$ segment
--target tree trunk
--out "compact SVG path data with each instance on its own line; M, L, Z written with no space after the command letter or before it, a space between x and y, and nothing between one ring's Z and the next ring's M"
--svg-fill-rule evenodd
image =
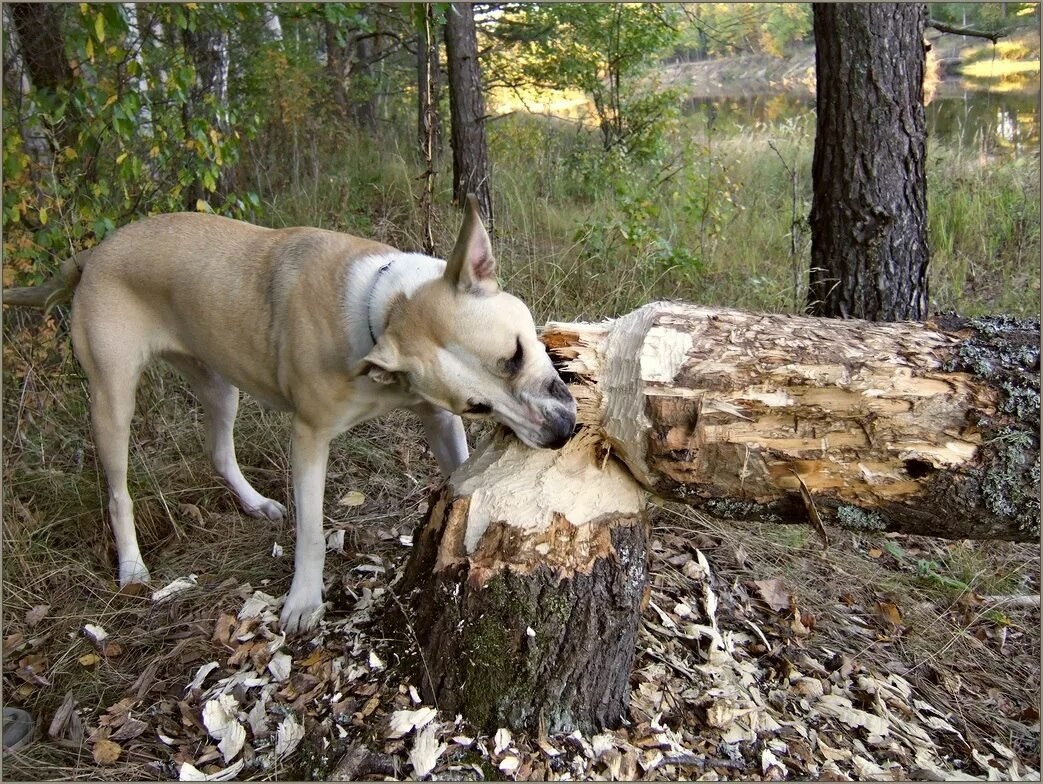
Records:
M424 254L433 255L435 246L433 234L434 212L434 187L436 150L438 143L438 100L437 79L439 60L436 30L435 7L428 3L416 7L415 14L417 36L418 143L425 169L422 175L424 183L420 198L420 211L422 219L422 247Z
M644 516L644 492L619 463L599 451L599 441L591 435L577 437L559 452L527 449L511 436L499 435L485 443L446 483L433 500L399 590L410 616L391 621L392 634L408 627L423 648L415 669L424 697L449 714L458 712L490 733L503 726L531 732L593 731L617 725L625 712L642 598L647 579L647 526Z
M816 51L817 121L813 165L813 197L811 214L812 252L808 298L809 311L815 315L892 321L910 319L921 320L927 316L928 260L925 164L926 124L923 102L925 5L919 4L877 3L814 3L813 8Z
M485 113L477 51L477 42L473 10L469 3L452 3L446 15L445 35L450 94L451 144L453 152L453 199L455 204L462 206L468 193L474 193L478 199L481 216L486 227L492 230L493 220L490 185L490 166L484 128Z
M215 13L218 9L211 7L202 11L194 11L196 25L182 30L181 37L187 59L193 64L196 72L196 81L182 106L182 122L186 138L192 138L194 121L204 118L224 135L230 133L226 115L227 104L229 69L229 37L226 31L219 29ZM187 211L195 211L197 202L211 197L200 180L194 178L185 189L184 204ZM218 174L217 193L221 196L230 189L229 171L223 168ZM209 106L207 98L213 99Z
M52 96L67 91L73 87L73 72L65 54L65 41L63 33L65 9L55 3L12 3L9 7L17 38L17 49L33 89ZM69 147L76 148L81 123L74 104L69 103L65 111L65 116L57 121L45 119L46 129L51 138L46 141L51 148L46 157L52 160L54 151Z
M812 517L845 527L957 538L1033 540L1039 536L1039 322L994 318L968 320L941 316L926 324L890 324L714 310L678 303L652 303L616 321L599 324L549 323L542 337L578 399L578 423L595 429L643 486L664 497L677 499L721 516L798 523Z
M326 65L327 82L330 88L330 95L341 119L346 121L352 117L352 108L349 101L346 84L350 71L350 53L349 44L342 44L338 39L338 33L336 25L328 19L323 20L325 44L327 56Z

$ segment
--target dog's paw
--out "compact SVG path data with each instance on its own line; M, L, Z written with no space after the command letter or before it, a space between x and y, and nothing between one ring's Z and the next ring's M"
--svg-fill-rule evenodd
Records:
M287 511L284 505L271 499L262 499L261 503L254 505L244 507L245 511L250 515L256 518L261 518L271 520L279 520L284 518Z
M119 566L119 579L120 587L123 588L133 584L147 584L150 580L150 573L140 558L122 561Z
M280 616L280 626L283 632L290 635L305 632L315 628L324 614L327 605L321 601L321 595L317 600L310 597L300 600L294 597L292 593L287 597Z

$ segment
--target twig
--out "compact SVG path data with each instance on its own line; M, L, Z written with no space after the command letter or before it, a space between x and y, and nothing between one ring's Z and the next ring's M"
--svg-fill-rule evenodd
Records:
M997 43L999 39L1007 36L1010 31L1000 31L990 32L963 27L963 28L952 26L936 20L929 19L926 25L940 32L963 36L984 38L990 40L993 44Z

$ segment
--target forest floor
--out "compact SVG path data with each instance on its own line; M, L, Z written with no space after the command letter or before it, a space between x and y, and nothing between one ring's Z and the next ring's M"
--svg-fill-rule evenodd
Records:
M622 780L1039 780L1040 548L1000 542L978 543L832 532L828 549L807 526L739 524L665 504L652 509L651 597L642 616L629 708L621 727L592 737L484 734L420 701L417 683L399 669L381 623L383 608L398 599L394 588L438 475L415 420L402 412L366 425L335 443L327 489L327 593L332 605L317 633L291 640L277 633L278 605L290 582L293 546L292 525L246 518L211 475L201 452L200 412L170 376L156 371L141 391L132 454L136 508L155 590L174 585L168 598L117 593L102 506L105 493L75 391L27 379L18 398L4 401L3 703L28 709L37 722L33 743L2 758L4 780L279 779L393 779ZM288 495L287 422L244 400L240 423L240 457L260 492L281 499ZM68 496L75 487L79 503L56 510L54 498Z

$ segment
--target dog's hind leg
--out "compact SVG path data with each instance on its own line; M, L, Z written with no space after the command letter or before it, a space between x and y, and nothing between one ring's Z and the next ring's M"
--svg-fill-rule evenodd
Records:
M239 390L197 360L184 355L163 355L165 359L188 379L203 408L206 428L206 439L207 449L214 469L235 494L243 510L252 516L274 520L283 518L286 512L285 507L277 501L267 498L254 489L242 473L236 457L233 430L239 402Z
M145 362L132 361L120 356L118 346L111 354L99 356L98 346L105 346L104 341L99 341L86 350L82 350L83 342L79 341L77 355L88 376L91 397L90 404L92 425L97 453L105 474L108 486L108 508L117 551L119 580L121 586L149 581L149 573L143 562L136 535L133 513L133 505L127 485L128 454L131 422L134 414L136 387Z

